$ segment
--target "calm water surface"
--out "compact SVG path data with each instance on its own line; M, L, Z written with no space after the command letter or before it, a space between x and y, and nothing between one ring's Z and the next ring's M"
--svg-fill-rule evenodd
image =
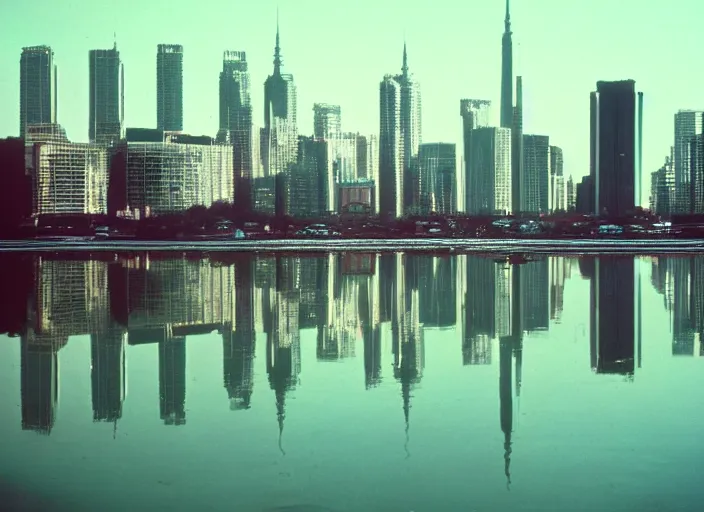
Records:
M496 257L351 254L301 257L131 254L72 259L29 255L0 257L3 293L0 327L0 375L0 510L75 510L412 511L577 510L696 511L704 509L704 349L704 257L584 258L547 257L519 264Z

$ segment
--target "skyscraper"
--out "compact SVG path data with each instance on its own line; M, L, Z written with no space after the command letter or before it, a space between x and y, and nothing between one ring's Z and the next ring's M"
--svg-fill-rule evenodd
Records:
M223 69L220 75L220 108L218 140L223 141L228 139L233 146L233 167L234 203L245 212L252 209L252 176L253 172L252 135L252 110L250 92L250 79L245 51L225 51L223 57Z
M501 127L507 128L511 128L513 124L513 77L512 54L512 37L510 15L510 1L506 0L505 29L502 39L502 67L501 90Z
M690 213L693 206L691 202L690 180L691 166L691 141L697 135L701 135L703 126L702 117L704 113L700 111L688 110L679 110L674 117L674 144L675 204L673 210L677 213Z
M550 146L550 198L548 207L550 212L559 211L567 211L565 189L563 152L562 149L556 146Z
M461 194L458 198L458 203L461 196L461 204L458 204L458 208L463 211L467 211L467 206L469 203L469 174L471 158L472 134L475 129L489 126L490 110L491 102L486 100L462 99L460 102L460 112L463 122L463 171L460 177L458 190Z
M592 123L591 138L595 213L616 216L628 214L640 203L642 116L642 93L635 92L635 81L631 80L610 82L601 81L597 83L597 91L591 94Z
M418 153L421 142L421 105L420 86L409 72L406 46L404 43L402 71L400 75L386 75L380 84L380 153L379 158L381 214L399 217L404 213L418 207L419 182L418 165ZM400 182L395 184L391 177L396 174ZM396 208L391 208L392 202Z
M56 67L53 62L53 50L48 46L23 47L20 63L20 137L24 137L27 125L36 124L56 123L57 115L57 80Z
M456 145L447 143L429 143L420 145L419 158L419 183L420 187L419 200L419 211L422 215L434 212L441 214L453 214L457 212L457 180L456 157Z
M513 121L511 129L512 140L511 159L511 177L512 199L511 211L515 214L525 210L527 206L523 203L526 198L524 191L524 182L526 179L524 168L525 163L524 154L523 119L522 90L522 77L516 77L516 105L513 110Z
M401 87L393 76L386 75L380 85L380 125L379 148L379 187L380 209L379 213L383 216L400 217L404 214L403 203L404 192L403 171L403 141L400 123L401 101Z
M89 141L104 144L109 144L117 142L121 136L124 106L123 101L124 97L123 92L124 83L121 79L122 69L119 52L116 45L111 49L99 50L90 50L89 55L89 89Z
M572 176L570 175L567 181L566 186L566 207L567 211L573 211L576 206L576 200L575 185Z
M275 46L273 74L267 78L264 85L265 91L265 121L261 139L262 149L262 158L265 176L274 178L275 210L277 214L281 215L285 214L284 187L285 174L296 163L298 146L296 91L292 75L281 73L282 63L279 30L277 20L276 42Z
M467 202L465 206L466 212L472 215L482 215L505 214L511 211L512 200L511 181L511 130L506 128L485 127L473 130L470 150L471 156L471 161L467 163Z
M341 135L341 109L339 105L334 105L319 103L315 103L313 108L314 112L314 137L320 139L338 139Z
M550 152L549 137L538 135L523 135L524 152L523 157L523 170L521 211L532 213L547 213L549 208Z
M157 56L157 128L166 131L183 131L183 46L173 44L159 44Z

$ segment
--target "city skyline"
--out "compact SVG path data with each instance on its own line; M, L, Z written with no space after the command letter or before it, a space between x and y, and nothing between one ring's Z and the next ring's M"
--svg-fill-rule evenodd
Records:
M304 20L317 15L325 34L327 13L311 5L298 10L282 8L282 33L287 60L287 69L297 76L301 114L299 124L300 133L312 133L312 104L318 101L341 105L346 130L376 133L375 90L379 75L394 69L405 28L410 64L424 91L424 142L461 142L460 122L452 116L461 97L487 98L497 107L500 87L500 34L505 2L487 2L463 11L486 20L472 36L453 33L454 17L462 19L463 9L439 9L436 15L443 17L443 37L432 43L420 43L417 37L428 17L405 13L397 31L372 32L367 41L377 51L365 54L365 65L358 66L359 45L341 44L315 50L317 58L325 59L330 73L320 74L302 63L310 60L310 43L318 37L301 30ZM597 80L634 78L647 96L644 136L644 175L657 168L671 143L671 115L681 108L697 108L700 100L694 91L668 95L670 84L660 77L668 74L658 69L658 76L648 77L650 38L632 38L628 44L622 43L623 19L631 19L634 28L650 15L674 22L671 9L652 10L647 14L629 11L634 2L623 2L616 7L629 15L623 18L610 11L620 30L609 30L611 18L600 20L606 34L613 32L621 44L617 45L601 33L599 40L569 24L575 46L572 53L545 59L555 42L542 31L536 31L531 18L556 21L546 25L559 34L563 27L557 20L598 18L602 2L572 5L546 2L537 8L515 0L511 6L514 55L514 74L525 77L525 133L550 135L565 152L565 175L582 176L588 173L588 106L586 96ZM206 43L195 41L181 20L186 11L169 14L175 22L156 29L147 37L122 38L120 34L128 33L122 20L92 12L93 6L75 6L79 14L105 20L78 41L61 37L61 30L48 28L41 18L20 37L12 34L3 36L2 62L16 62L17 48L41 41L51 44L59 70L59 122L63 124L72 140L84 139L87 105L79 105L75 98L88 88L84 56L89 49L109 47L110 37L115 31L126 75L125 121L127 126L153 126L154 91L149 91L150 76L156 74L151 56L157 44L172 40L184 45L184 130L193 133L214 133L217 127L217 74L223 49L246 50L250 56L252 84L260 83L267 74L275 6L263 4L242 15L249 26L238 32L240 40L231 42L214 36ZM0 85L10 116L0 121L0 133L13 135L16 88L16 66L7 65L8 73ZM463 49L477 47L491 48L474 57L472 66L458 70L453 66ZM553 75L556 58L574 88L561 81L541 79ZM670 52L674 70L683 67L674 63L688 60L686 52ZM347 20L370 19L362 5ZM633 63L632 69L614 56L613 45ZM157 11L150 6L138 23L148 24ZM253 86L253 105L262 104L262 90ZM218 20L209 20L208 34L218 34ZM342 85L339 78L354 72L354 79ZM23 15L21 7L12 6L9 14ZM190 32L196 33L207 27L197 22ZM672 45L684 30L678 26ZM178 37L178 26L184 26L183 37ZM607 47L612 58L604 59Z

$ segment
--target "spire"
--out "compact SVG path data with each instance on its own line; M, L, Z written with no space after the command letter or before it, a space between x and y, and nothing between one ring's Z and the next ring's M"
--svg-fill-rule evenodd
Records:
M403 58L402 73L404 77L408 77L408 73L407 52L407 48L406 43L404 37L403 56Z
M274 60L274 75L279 75L281 70L282 60L281 61L280 44L279 21L279 11L277 6L276 27L276 38Z
M505 29L506 33L510 33L511 31L510 10L510 0L506 0L506 6L505 25Z

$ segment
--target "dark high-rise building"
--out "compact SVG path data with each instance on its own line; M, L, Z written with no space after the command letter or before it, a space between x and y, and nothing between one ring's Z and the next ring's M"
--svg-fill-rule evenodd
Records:
M545 213L549 212L550 174L550 145L548 136L534 135L523 135L523 168L521 211L532 213Z
M114 422L121 418L126 386L125 375L125 355L124 350L126 333L115 327L99 334L91 334L91 383L93 414L94 421Z
M692 136L689 143L689 183L688 188L690 193L689 202L689 213L698 214L704 213L704 133ZM660 186L668 191L672 190L670 174L665 174L664 183ZM670 196L674 195L670 191ZM668 167L665 167L666 172ZM677 195L675 190L675 196Z
M485 127L473 130L471 137L471 161L466 163L467 169L465 186L467 191L466 198L465 211L471 215L504 215L511 211L512 198L511 183L511 130L506 128Z
M253 183L252 112L250 89L250 79L245 51L225 51L223 58L223 67L220 77L219 91L220 95L220 104L218 142L229 140L233 147L233 168L234 204L244 211L250 211L253 205L252 192Z
M166 425L184 425L186 421L185 401L186 397L186 337L169 337L163 341L159 341L159 379L160 401L160 416Z
M115 45L112 49L94 50L89 51L89 141L104 144L109 144L117 142L121 136L123 117L123 92L124 82L121 78L123 74L119 51Z
M428 143L420 145L419 158L419 206L418 211L422 214L429 214L433 212L440 214L455 214L457 210L457 184L456 145L447 143Z
M5 230L14 231L23 219L29 217L32 213L33 196L32 183L32 175L28 172L26 164L25 144L22 138L0 139L0 175L2 175L2 187L0 187L0 231L4 232Z
M20 63L20 137L24 137L27 126L33 124L53 124L57 122L57 76L56 67L53 62L53 50L48 46L23 47Z
M157 56L157 128L166 131L183 131L183 46L173 44L159 44Z
M501 121L500 126L506 128L511 128L513 125L514 114L513 103L513 77L512 54L512 37L510 15L510 1L506 0L505 29L502 39L502 67L501 90Z
M577 213L584 214L590 214L594 213L594 182L592 176L584 176L580 182L575 187L575 209Z
M330 195L329 185L332 180L328 147L329 141L301 136L299 140L297 161L289 170L286 177L286 184L278 194L278 199L285 205L283 209L290 215L302 218L319 218L329 213Z
M642 93L635 92L635 81L631 80L610 82L601 81L597 83L597 91L591 94L591 146L592 160L591 167L593 175L595 213L600 215L619 216L631 213L640 202L642 115Z

